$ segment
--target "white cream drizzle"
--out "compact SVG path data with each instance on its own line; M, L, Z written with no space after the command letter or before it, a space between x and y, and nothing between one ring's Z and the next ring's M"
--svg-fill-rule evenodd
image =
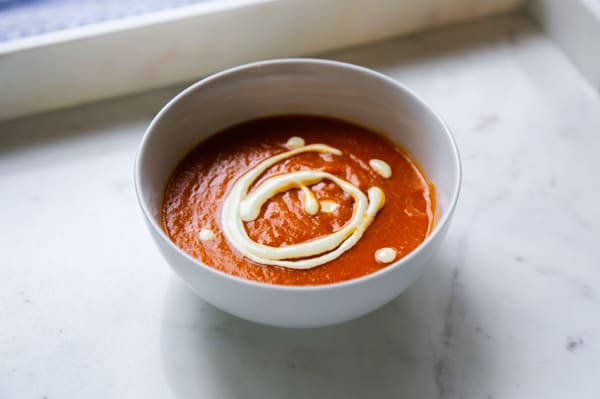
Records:
M322 212L328 213L332 213L336 211L339 208L340 204L334 201L330 200L321 200L319 204Z
M340 156L342 152L335 148L322 144L314 144L300 147L278 154L264 160L241 176L234 184L222 203L221 223L224 235L235 249L251 260L260 264L280 266L297 269L309 269L330 261L338 257L357 243L385 203L385 195L379 187L370 187L366 195L357 187L349 182L329 173L316 170L304 170L275 175L264 180L248 194L249 188L268 168L285 159L306 152L327 153ZM259 216L262 206L275 195L293 188L302 189L302 200L304 209L308 215L315 215L321 206L309 186L326 179L333 182L354 198L352 218L340 229L325 236L288 246L276 247L260 244L249 238L243 223L254 220ZM304 144L304 139L292 137L288 142L288 146Z
M288 147L293 149L303 147L305 144L305 142L303 138L295 136L293 136L288 140L286 144Z
M393 262L396 258L397 254L397 252L394 248L388 247L378 249L375 253L375 258L377 262L382 263L389 263Z
M200 240L205 241L211 240L215 236L212 230L208 229L202 229L199 234L199 236Z
M384 161L377 159L370 159L369 164L374 171L384 178L390 178L392 175L392 171L390 166Z

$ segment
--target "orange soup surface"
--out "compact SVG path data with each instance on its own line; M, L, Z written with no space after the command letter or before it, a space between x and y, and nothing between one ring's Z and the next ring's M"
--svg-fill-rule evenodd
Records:
M260 282L285 285L320 285L350 280L378 271L411 252L426 238L433 224L434 189L422 172L405 152L383 137L363 127L336 119L308 116L281 116L250 121L224 130L201 143L183 159L172 174L165 190L162 211L163 227L173 242L187 253L213 268L243 278ZM304 247L314 249L307 257L293 252L306 253ZM285 254L268 258L279 251ZM255 179L249 178L252 173L258 174ZM292 250L288 255L282 251Z

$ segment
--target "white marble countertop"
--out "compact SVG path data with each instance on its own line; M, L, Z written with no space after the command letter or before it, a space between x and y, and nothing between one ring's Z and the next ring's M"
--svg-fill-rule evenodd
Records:
M5 123L0 128L0 398L395 398L600 398L600 187L597 173L600 168L600 96L592 90L556 46L524 18L512 16L350 50L331 56L380 70L408 84L433 105L454 130L464 161L464 183L461 200L444 248L423 277L399 298L365 318L328 328L308 330L283 330L254 325L220 312L193 295L162 260L142 222L132 183L132 166L137 145L151 117L179 88L170 89Z

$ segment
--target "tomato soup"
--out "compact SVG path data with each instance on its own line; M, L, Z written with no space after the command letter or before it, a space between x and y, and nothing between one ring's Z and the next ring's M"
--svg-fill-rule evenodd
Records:
M307 116L279 116L246 122L220 132L200 144L183 159L172 174L165 190L162 211L163 228L173 242L187 253L213 268L232 275L259 282L287 285L314 285L334 283L357 278L380 270L411 252L426 238L432 228L435 205L434 189L416 163L402 149L376 133L358 125L330 118Z

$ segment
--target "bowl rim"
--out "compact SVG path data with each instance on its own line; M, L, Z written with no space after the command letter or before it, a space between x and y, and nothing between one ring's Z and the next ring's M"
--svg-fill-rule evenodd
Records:
M179 254L197 266L205 269L209 272L233 282L251 287L279 291L297 292L310 291L325 291L354 286L375 279L381 278L408 263L427 247L430 242L434 240L447 225L455 210L459 196L462 182L462 165L458 147L449 127L440 115L436 112L415 92L398 81L380 72L358 65L334 60L315 58L277 58L243 64L222 70L199 80L193 83L181 91L166 103L154 117L146 129L137 150L134 163L134 184L137 199L144 216L154 231L173 249ZM289 285L266 283L235 276L216 269L193 257L177 246L167 235L152 215L142 197L141 188L141 175L140 164L145 152L149 139L157 124L169 110L190 93L215 80L247 70L276 64L298 64L321 65L352 70L380 80L403 92L415 102L422 106L443 129L443 133L449 141L457 174L448 208L444 214L438 221L428 236L414 249L404 257L381 269L363 276L339 282L315 285Z

